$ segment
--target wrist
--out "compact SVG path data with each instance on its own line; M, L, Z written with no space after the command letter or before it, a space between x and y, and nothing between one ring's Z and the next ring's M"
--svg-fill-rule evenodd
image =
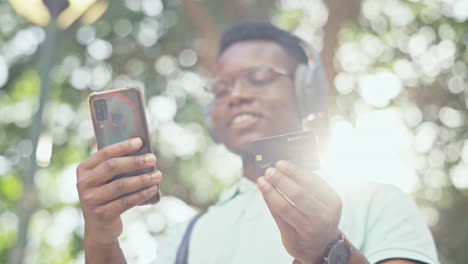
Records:
M345 235L340 231L338 239L328 245L326 249L323 257L318 264L350 264L351 258L353 251L353 247L351 243L347 240Z
M316 249L311 249L311 250L306 258L300 260L296 258L294 259L292 264L323 264L325 259L328 255L330 248L330 246L341 240L342 236L342 235L341 231L337 228L335 232L330 237L330 238L325 240L320 249L314 248Z
M120 234L120 232L115 232L115 231L105 227L99 227L95 225L87 224L85 221L84 232L84 241L98 246L107 246L115 244L118 244L118 238Z
M92 237L89 237L85 236L84 241L85 250L90 251L100 250L99 251L105 250L120 249L120 245L118 241L118 240L106 242L99 241L99 240Z
M86 248L109 248L117 246L119 246L119 242L117 238L113 239L105 239L97 233L95 232L86 232L85 230L84 240L84 244Z

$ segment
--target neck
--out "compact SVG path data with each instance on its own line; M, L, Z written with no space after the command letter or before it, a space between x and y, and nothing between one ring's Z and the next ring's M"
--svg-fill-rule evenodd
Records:
M255 183L258 177L256 173L255 164L253 157L251 155L247 155L242 157L243 167L243 175L248 179L254 182Z

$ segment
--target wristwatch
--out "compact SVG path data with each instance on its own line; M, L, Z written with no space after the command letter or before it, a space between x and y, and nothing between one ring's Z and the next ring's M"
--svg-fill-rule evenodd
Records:
M345 241L344 235L341 232L340 237L341 238L337 241L329 245L327 248L325 256L322 262L322 264L349 264L351 257L352 250L351 248Z

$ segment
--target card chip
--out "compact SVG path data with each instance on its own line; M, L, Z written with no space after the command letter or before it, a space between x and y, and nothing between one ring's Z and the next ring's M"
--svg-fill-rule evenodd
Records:
M256 155L256 160L258 161L262 161L262 155Z

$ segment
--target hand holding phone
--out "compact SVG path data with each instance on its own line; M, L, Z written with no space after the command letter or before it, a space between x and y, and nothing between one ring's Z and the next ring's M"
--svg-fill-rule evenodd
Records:
M89 96L89 103L96 141L98 149L132 138L140 138L142 141L142 147L135 152L126 154L126 156L135 156L149 153L153 153L151 145L143 102L142 95L139 89L134 87L122 89L105 91L105 92L94 93ZM113 181L123 177L128 177L138 175L157 169L154 167L147 168L118 174L108 181ZM146 204L158 202L160 198L160 194L158 193L153 197L142 204Z
M123 173L138 170L150 168L155 166L156 160L153 154L146 154L135 156L124 156L133 153L142 147L142 140L138 138L134 138L108 146L102 148L85 160L79 164L76 171L77 175L77 187L81 206L85 220L85 239L99 244L106 245L115 242L122 232L122 224L120 215L129 209L135 206L143 203L158 193L159 189L157 185L162 180L162 174L158 171L154 170L137 176L125 177L109 182L114 177Z
M121 214L130 208L139 205L158 202L160 198L159 185L162 178L161 172L155 170L156 160L151 148L143 105L140 93L135 87L98 93L94 93L89 97L89 101L98 150L87 159L79 164L77 171L77 187L85 221L85 240L104 245L115 243L122 230Z

